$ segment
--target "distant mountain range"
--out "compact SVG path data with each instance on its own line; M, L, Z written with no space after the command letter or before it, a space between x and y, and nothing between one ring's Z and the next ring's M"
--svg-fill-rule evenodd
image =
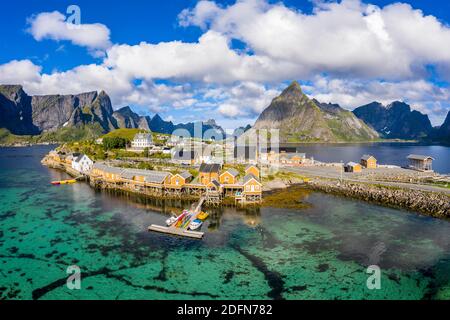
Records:
M170 121L164 121L157 113L154 117L146 116L140 116L132 111L130 107L124 107L116 111L113 110L110 98L104 91L83 93L75 95L60 95L28 96L20 85L0 85L0 128L6 128L12 133L18 135L35 135L45 132L54 131L66 127L75 127L88 124L98 123L105 133L118 128L140 128L156 132L170 134L178 129L185 129L191 136L198 135L195 131L196 124L202 124L202 135L209 129L212 137L225 137L225 131L212 120L204 122L191 122L183 124L174 124Z
M325 104L313 99L308 98L303 92L298 82L295 81L282 92L280 96L276 97L266 109L260 115L252 129L254 130L263 129L280 129L280 142L300 142L304 141L309 142L321 142L366 141L376 139L380 136L378 133L359 119L351 112L342 108L336 104Z
M396 101L386 106L376 102L356 108L353 112L343 109L339 105L322 103L317 100L308 98L303 92L298 82L294 81L262 112L253 127L249 126L237 128L231 136L237 137L244 133L246 135L259 129L280 129L280 142L348 142L369 141L381 138L392 139L408 139L450 143L450 111L443 125L433 128L428 116L412 109L407 103ZM109 97L106 92L89 92L73 95L28 96L20 85L0 85L0 128L5 128L15 135L35 135L45 132L50 132L67 127L76 127L92 124L99 126L105 133L118 128L141 128L155 132L171 134L175 131L182 135L181 130L185 130L192 136L204 135L208 129L211 137L227 137L224 130L212 119L205 122L192 122L177 124L164 120L157 114L152 117L139 115L127 106L114 111ZM202 124L202 132L195 132L198 124Z
M357 108L353 111L355 115L377 130L383 138L394 139L422 139L428 137L433 132L433 128L429 119L428 116L414 110L406 103L396 101L384 107L381 103L375 102Z

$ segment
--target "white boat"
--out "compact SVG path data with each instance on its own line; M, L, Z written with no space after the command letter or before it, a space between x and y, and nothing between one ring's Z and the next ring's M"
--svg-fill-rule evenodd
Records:
M166 225L169 226L173 225L178 219L178 217L173 215L174 216L172 216L168 219L166 221Z
M202 226L203 222L201 220L197 219L196 219L189 224L189 229L192 230L196 230L200 228Z

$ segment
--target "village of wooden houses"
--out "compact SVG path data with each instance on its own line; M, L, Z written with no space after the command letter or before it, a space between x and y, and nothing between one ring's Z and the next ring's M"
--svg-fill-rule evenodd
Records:
M264 177L270 176L274 171L292 173L299 172L307 176L320 176L331 179L336 172L354 177L363 172L383 172L397 170L404 170L381 165L373 155L363 155L359 162L339 163L324 163L307 157L305 153L299 153L298 149L280 148L265 149L260 146L239 146L235 144L217 144L196 139L184 139L175 136L165 137L165 144L157 146L153 143L152 133L137 133L126 149L136 152L145 152L168 153L171 157L165 157L157 171L126 167L122 161L94 161L87 155L79 153L68 153L58 149L50 152L42 161L44 165L63 170L73 176L72 180L56 181L52 184L68 184L83 180L88 181L93 188L102 189L118 190L135 193L150 197L169 199L180 199L198 201L198 205L189 221L199 216L202 203L212 206L218 206L223 204L241 206L258 205L263 202L263 190L273 189L267 185L264 189ZM407 158L409 171L424 172L432 172L432 158L428 156L411 155ZM169 228L178 218L167 222L168 227L152 226L154 231L201 238L202 234L187 230L190 223L182 223L183 228ZM102 144L100 139L95 143ZM151 158L144 161L152 162Z

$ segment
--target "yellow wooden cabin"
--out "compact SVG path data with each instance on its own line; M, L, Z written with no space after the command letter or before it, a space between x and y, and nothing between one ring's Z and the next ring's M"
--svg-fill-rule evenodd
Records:
M193 177L189 172L185 171L185 172L173 175L170 179L170 185L172 186L176 186L181 187L188 183L190 183L193 179Z
M259 181L257 177L252 174L249 174L244 177L243 189L243 193L246 195L260 195L262 192L262 183Z
M349 162L345 167L345 171L348 172L357 173L362 172L362 166L360 164L353 162Z
M219 182L222 184L236 184L239 173L236 169L231 168L223 172L219 177Z
M199 182L204 185L208 185L211 181L215 180L219 181L219 175L221 167L221 165L219 164L210 164L202 163L199 170Z
M363 155L360 162L361 166L366 168L369 169L376 169L377 167L377 160L374 156L370 155Z
M247 166L245 170L246 175L247 175L251 174L257 178L260 178L260 172L259 168L255 165L251 165L251 164Z

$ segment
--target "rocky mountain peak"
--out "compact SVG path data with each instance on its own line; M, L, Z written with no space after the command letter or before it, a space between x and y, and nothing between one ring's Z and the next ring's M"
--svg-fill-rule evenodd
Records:
M281 94L280 97L289 98L300 98L304 95L303 94L300 84L297 81L293 81Z

